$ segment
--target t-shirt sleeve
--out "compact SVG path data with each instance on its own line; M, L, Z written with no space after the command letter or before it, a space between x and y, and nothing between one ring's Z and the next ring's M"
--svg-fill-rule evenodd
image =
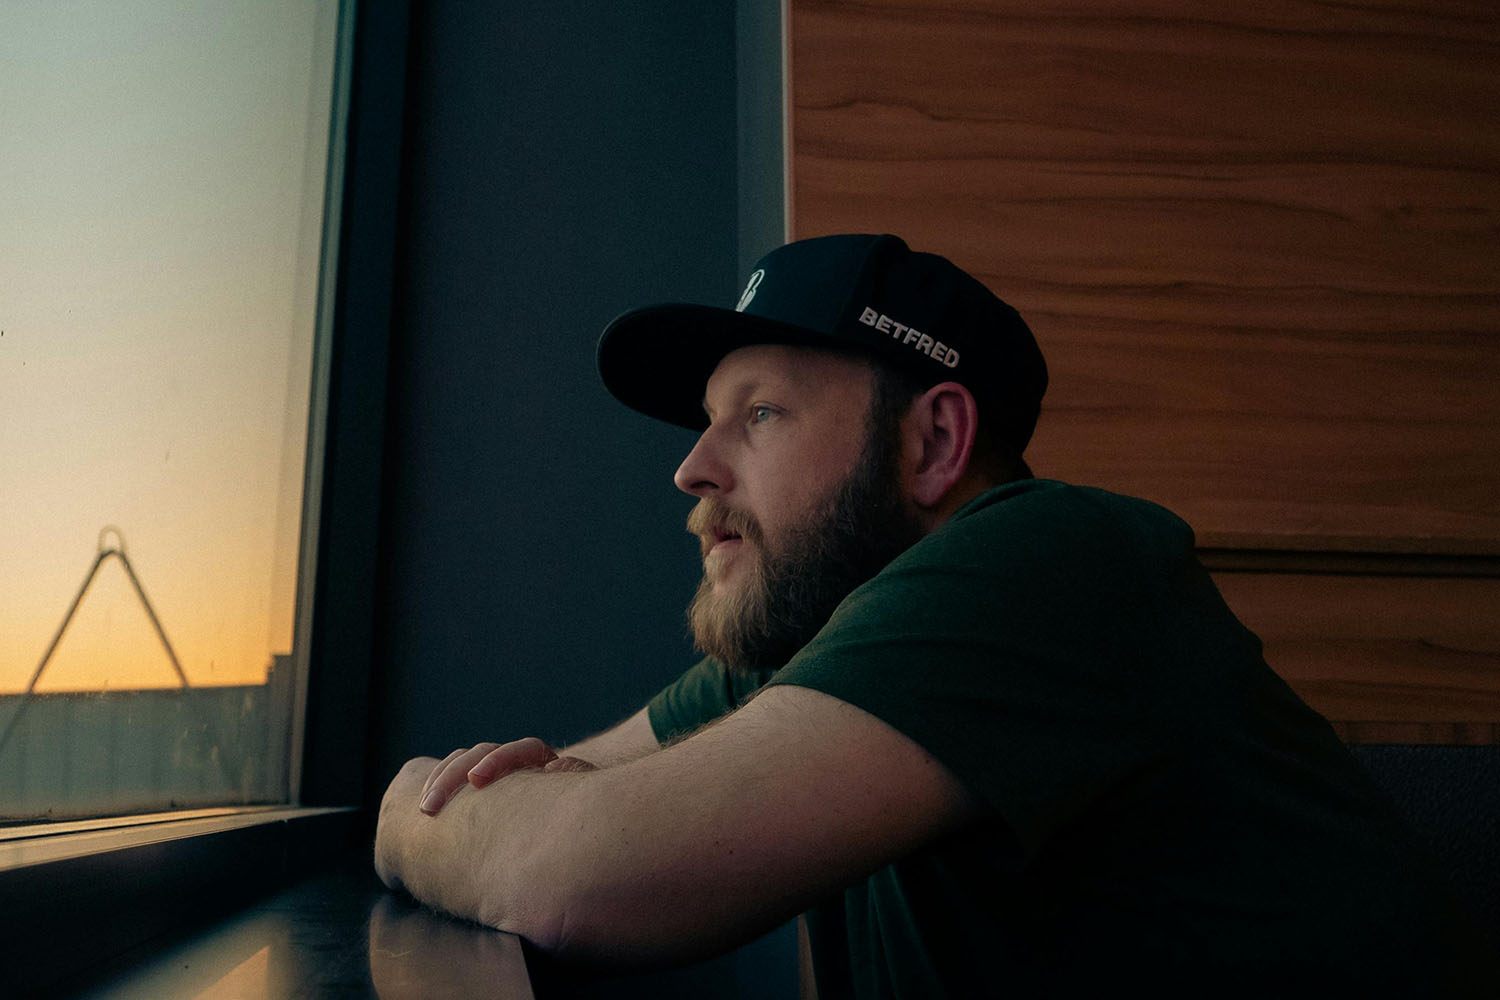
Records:
M1156 618L1174 574L1173 558L1147 558L1145 550L1191 555L1191 536L1184 524L1084 499L1021 496L957 518L913 547L843 602L824 629L770 681L821 690L885 720L933 754L1015 832L1023 845L1035 845L1070 814L1168 751L1170 727L1159 724L1159 670L1146 668L1139 643L1126 634L1167 626Z
M732 673L716 660L705 658L690 668L648 702L648 717L658 743L664 745L687 735L729 713L747 701L765 682L771 672Z

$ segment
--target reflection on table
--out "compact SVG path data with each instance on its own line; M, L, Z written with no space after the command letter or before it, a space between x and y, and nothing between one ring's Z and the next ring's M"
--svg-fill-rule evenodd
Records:
M383 890L365 858L361 856L302 883L131 966L119 968L83 995L88 997L151 1000L180 997L201 1000L286 1000L293 997L377 997L387 1000L476 996L531 1000L533 995L519 938L440 915Z
M796 996L795 937L790 924L734 952L681 968L615 972L570 969L545 960L515 936L447 917L386 891L375 877L367 851L356 851L328 869L245 910L98 976L89 975L87 991L70 995L117 1000L285 1000L314 997L442 998L479 997L521 1000L630 1000L637 997L686 996L735 1000L782 1000Z
M515 936L444 917L387 893L375 901L369 916L368 951L371 984L381 1000L402 1000L437 997L499 996L530 1000L532 993L520 942Z

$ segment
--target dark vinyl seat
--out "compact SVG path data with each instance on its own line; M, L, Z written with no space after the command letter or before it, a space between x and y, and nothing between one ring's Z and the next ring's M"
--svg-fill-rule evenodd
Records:
M1500 950L1500 746L1470 747L1446 746L1353 746L1351 752L1385 788L1425 842L1450 879L1459 896L1477 917Z

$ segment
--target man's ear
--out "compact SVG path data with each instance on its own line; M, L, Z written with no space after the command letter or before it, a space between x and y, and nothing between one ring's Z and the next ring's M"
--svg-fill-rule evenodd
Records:
M939 507L953 488L968 472L978 428L978 407L972 395L964 386L954 382L943 382L932 387L916 397L905 418L904 434L908 449L909 484L913 501L922 508L931 509Z

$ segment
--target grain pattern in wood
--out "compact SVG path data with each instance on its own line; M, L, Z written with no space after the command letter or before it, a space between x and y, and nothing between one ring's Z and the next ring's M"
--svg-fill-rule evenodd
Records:
M837 231L895 231L975 272L1028 316L1049 358L1054 380L1031 456L1038 472L1154 497L1183 513L1205 538L1285 548L1327 546L1375 551L1500 552L1500 142L1493 115L1500 98L1500 9L1476 3L1251 4L1056 2L795 2L791 8L792 224L797 237Z
M1353 742L1494 743L1500 728L1500 578L1437 578L1261 573L1217 573L1214 577L1232 610L1263 640L1267 662L1307 701Z

